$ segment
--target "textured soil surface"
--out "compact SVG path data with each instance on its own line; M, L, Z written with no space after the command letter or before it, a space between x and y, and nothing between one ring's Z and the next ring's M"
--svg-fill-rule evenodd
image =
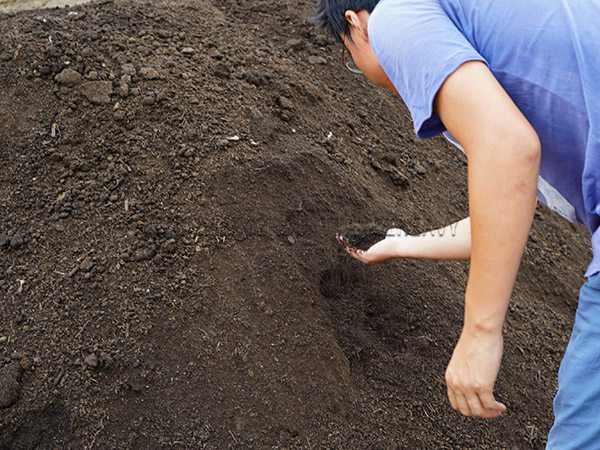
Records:
M307 24L311 1L222 0L114 1L57 10L35 11L0 17L0 308L0 449L317 448L542 449L551 423L557 368L568 339L582 274L590 256L586 234L540 208L509 312L505 336L505 355L497 386L497 396L509 406L508 414L496 421L469 420L450 410L442 377L460 330L467 263L404 261L364 268L344 255L333 238L339 230L363 246L382 237L386 228L396 226L416 234L466 217L465 160L443 140L417 141L402 101L369 85L365 79L343 69L340 47Z
M0 0L0 12L11 13L26 10L45 8L52 8L64 6L69 6L87 3L92 0Z

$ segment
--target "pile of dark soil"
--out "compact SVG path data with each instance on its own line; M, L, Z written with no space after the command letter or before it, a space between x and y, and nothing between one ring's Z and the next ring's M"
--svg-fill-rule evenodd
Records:
M497 387L499 398L510 406L506 417L493 421L467 420L450 409L442 376L460 330L467 264L405 261L367 269L342 254L333 237L340 230L364 246L381 237L388 226L420 233L466 216L465 160L441 140L417 142L402 102L343 69L339 46L307 24L310 1L227 0L214 2L183 0L142 2L128 0L0 17L0 380L0 449L60 448L360 448L542 448L549 427L557 367L567 341L583 269L590 257L585 234L540 209L508 317L505 357Z

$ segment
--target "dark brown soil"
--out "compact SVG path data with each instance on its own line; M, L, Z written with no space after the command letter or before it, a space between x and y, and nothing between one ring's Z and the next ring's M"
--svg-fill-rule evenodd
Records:
M218 448L510 448L542 448L552 419L551 407L558 364L567 341L583 271L590 257L586 234L540 209L507 321L505 358L497 386L498 396L510 406L505 417L491 422L464 418L452 411L447 402L443 374L460 329L467 264L405 261L367 269L343 255L333 236L340 230L362 245L374 241L391 225L420 233L466 216L465 160L441 140L417 142L402 102L343 69L339 46L313 30L306 20L312 1L180 0L143 2L107 1L83 7L0 16L0 346L0 449Z

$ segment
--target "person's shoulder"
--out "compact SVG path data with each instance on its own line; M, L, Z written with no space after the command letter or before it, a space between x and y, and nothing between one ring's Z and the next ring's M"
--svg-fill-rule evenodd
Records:
M375 34L386 31L391 27L395 29L401 28L405 29L409 28L414 24L432 15L438 15L443 9L439 1L448 1L446 0L381 0L374 9L369 18L369 31L373 30Z
M439 20L441 9L439 1L446 0L381 0L374 9L370 16L368 26L369 38L375 51L384 52L386 48L396 51L399 47L410 46L415 39L420 40L434 21Z
M381 0L377 5L370 15L368 25L369 35L370 39L376 39L384 37L388 34L387 31L394 29L398 30L403 24L403 18L407 16L410 12L409 7L413 0Z
M372 12L369 19L369 26L385 23L388 18L392 15L396 16L404 11L409 11L409 7L413 0L380 0Z

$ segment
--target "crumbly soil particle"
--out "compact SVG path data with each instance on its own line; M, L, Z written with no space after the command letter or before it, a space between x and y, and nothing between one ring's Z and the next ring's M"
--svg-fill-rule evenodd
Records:
M510 408L504 418L492 421L466 419L449 409L443 375L461 327L462 302L468 266L464 263L403 261L367 268L347 258L334 238L341 231L355 244L367 246L393 227L416 233L450 223L466 216L465 159L442 140L417 141L400 100L344 69L339 46L306 22L313 1L221 0L118 1L0 16L0 298L0 374L14 388L0 399L9 406L0 410L0 449L60 448L315 448L542 449L551 421L557 369L570 332L581 275L591 255L585 234L540 208L507 319L504 361L497 384L497 395ZM24 372L14 377L17 362Z
M0 410L10 407L16 403L19 398L21 390L21 383L20 385L22 370L21 366L17 363L4 364L0 371Z

